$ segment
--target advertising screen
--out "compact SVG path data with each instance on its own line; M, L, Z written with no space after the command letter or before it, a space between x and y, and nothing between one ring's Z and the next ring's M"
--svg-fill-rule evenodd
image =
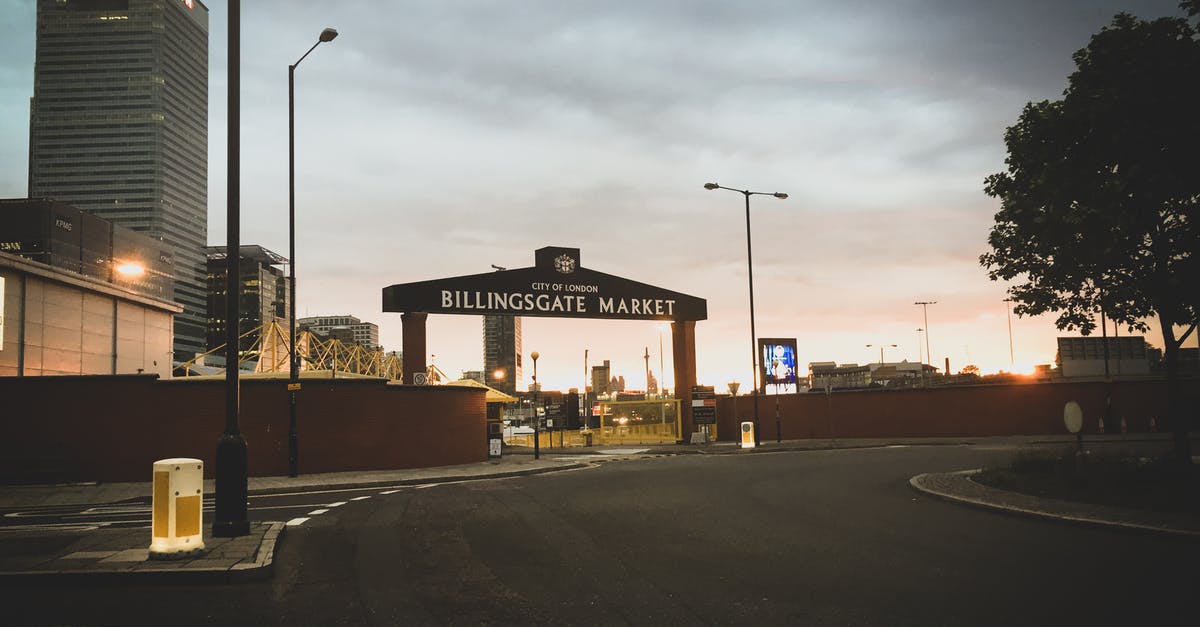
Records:
M795 393L797 389L797 371L796 367L797 353L797 343L795 338L759 338L760 379L764 393Z

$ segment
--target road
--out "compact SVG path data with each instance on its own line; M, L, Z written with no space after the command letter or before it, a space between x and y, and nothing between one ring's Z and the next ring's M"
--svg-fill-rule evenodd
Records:
M1196 625L1195 581L1179 575L1196 571L1200 547L1194 540L1071 526L977 510L917 495L906 483L916 473L977 467L1001 451L982 447L941 446L714 456L692 455L616 462L550 475L309 497L295 509L274 511L309 519L289 529L276 556L275 576L269 581L222 585L126 584L77 580L15 585L0 591L3 624L437 625L441 624L724 625ZM297 514L304 506L344 503L312 517Z

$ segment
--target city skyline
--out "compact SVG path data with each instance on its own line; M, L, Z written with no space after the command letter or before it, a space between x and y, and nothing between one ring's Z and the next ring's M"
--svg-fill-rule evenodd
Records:
M359 5L288 10L273 1L243 7L243 241L286 249L286 69L330 26L342 35L313 54L296 73L298 315L344 311L379 324L382 345L400 349L400 316L380 311L380 290L387 285L533 265L532 250L545 246L580 247L586 267L707 299L709 319L696 324L698 381L722 390L729 380L751 387L745 216L740 196L702 189L705 183L790 195L790 199L752 198L756 323L759 337L797 338L800 371L811 361L870 364L884 345L886 361L917 361L926 341L915 329L928 327L933 366L977 364L984 373L1011 368L1004 285L989 281L978 263L998 202L983 195L983 177L1004 168L1003 132L1027 101L1059 97L1073 66L1070 56L1121 9L1145 18L1180 14L1175 0L1157 2L980 3L922 2L865 9L833 3L666 3L585 7L530 2L515 9L474 3ZM547 390L579 387L585 379L584 352L641 388L647 347L653 372L672 388L670 334L664 331L665 373L657 372L658 323L524 319L523 352L539 351L539 380ZM0 66L0 198L25 196L29 101L32 91L34 6L8 0ZM480 321L474 316L430 316L428 341L436 364L451 375L481 368ZM1058 332L1049 316L1013 319L1012 339L1017 371L1053 361ZM224 231L224 105L209 110L209 229L216 238ZM225 2L210 2L210 102L225 102ZM927 324L916 301L930 301Z

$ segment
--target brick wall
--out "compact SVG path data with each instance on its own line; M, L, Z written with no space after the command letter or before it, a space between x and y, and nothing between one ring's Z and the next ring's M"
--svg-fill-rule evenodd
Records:
M783 439L845 437L903 437L1021 435L1067 435L1062 412L1067 401L1078 401L1084 413L1084 434L1095 434L1105 406L1104 382L1058 382L1046 383L966 386L902 390L875 390L798 394L758 397L760 440L776 440L776 398L779 402L780 425ZM1129 432L1148 432L1150 419L1154 416L1158 432L1171 430L1166 413L1166 383L1161 381L1123 381L1111 383L1111 400L1115 422L1106 426L1109 433L1119 430L1120 416L1125 416ZM718 399L718 433L721 441L739 440L738 422L752 420L754 403L751 396L739 396L736 401L737 419L734 415L734 400L728 397ZM1193 380L1182 384L1186 415L1193 416L1200 405L1200 389Z
M194 457L204 460L206 476L212 478L216 445L224 429L224 381L160 380L155 375L0 378L0 396L4 407L0 417L0 481L27 482L82 480L109 481L148 481L154 460L172 457ZM297 403L298 460L301 473L415 468L486 461L484 390L463 387L386 385L383 381L346 379L318 382L305 379ZM249 476L287 475L288 468L288 400L285 381L243 380L240 387L239 428L247 442Z

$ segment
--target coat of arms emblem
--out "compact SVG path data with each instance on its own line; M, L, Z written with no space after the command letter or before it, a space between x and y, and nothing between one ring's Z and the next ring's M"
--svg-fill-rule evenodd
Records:
M555 269L560 273L567 274L573 273L576 268L576 263L575 259L568 255L564 254L554 258Z

